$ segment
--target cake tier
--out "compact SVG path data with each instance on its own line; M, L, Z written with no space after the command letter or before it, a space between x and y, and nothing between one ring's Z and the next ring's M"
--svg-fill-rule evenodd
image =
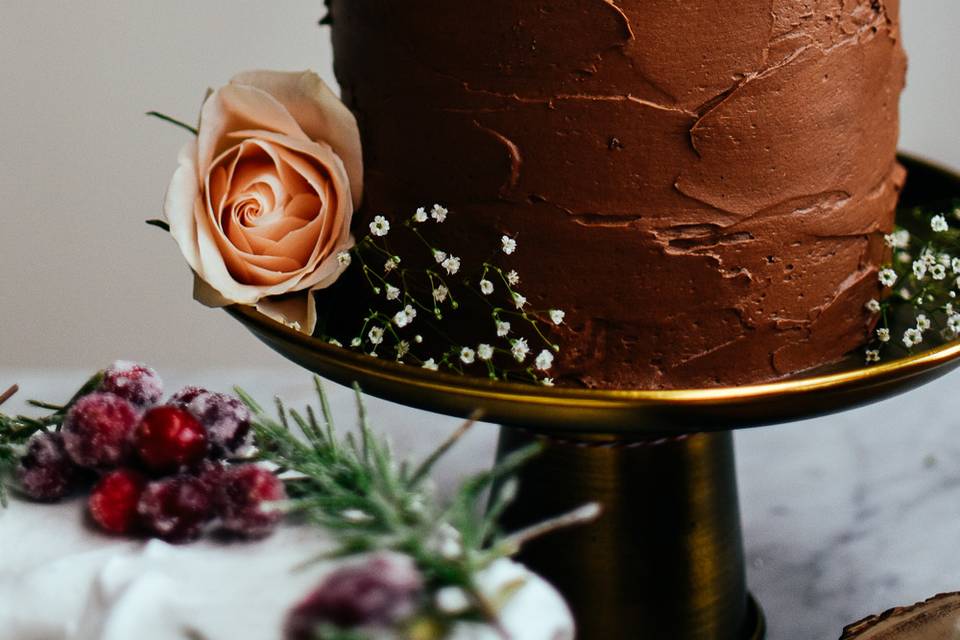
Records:
M876 274L885 252L881 234L890 231L903 172L896 162L899 95L904 83L905 59L899 39L898 3L892 0L707 0L685 3L662 0L495 0L451 3L447 0L331 0L336 69L345 100L358 117L365 149L365 217L441 201L457 214L456 222L436 231L444 248L469 257L478 238L517 237L521 248L510 260L524 278L523 290L535 308L562 307L568 314L558 336L562 349L552 372L559 381L595 387L669 388L750 383L772 379L836 359L864 342L872 321L863 304L880 294Z

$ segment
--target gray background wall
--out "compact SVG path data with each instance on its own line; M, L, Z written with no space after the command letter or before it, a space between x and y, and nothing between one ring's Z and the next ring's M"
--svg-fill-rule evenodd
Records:
M22 368L57 365L95 368L117 357L144 359L160 367L264 365L283 362L222 313L203 309L190 298L190 277L172 241L141 221L159 216L163 195L185 133L142 116L150 108L193 119L206 86L224 83L235 71L252 68L299 69L311 66L332 82L328 33L316 25L322 12L320 0L85 0L0 0L0 364ZM960 8L958 0L908 0L903 6L905 38L911 58L910 85L903 102L903 148L960 168L960 46L956 39Z

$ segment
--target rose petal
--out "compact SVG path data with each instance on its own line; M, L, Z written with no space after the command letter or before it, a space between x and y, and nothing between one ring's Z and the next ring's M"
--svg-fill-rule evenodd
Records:
M238 74L231 79L232 84L252 86L264 90L278 100L288 111L311 140L326 142L342 160L346 168L355 208L359 206L363 190L363 172L362 151L357 123L353 115L322 79L312 71L294 72L260 71L249 71Z

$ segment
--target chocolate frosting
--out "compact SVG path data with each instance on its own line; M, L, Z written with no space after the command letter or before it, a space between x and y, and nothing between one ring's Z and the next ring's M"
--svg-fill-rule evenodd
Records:
M441 201L457 214L456 223L443 227L443 246L468 257L477 239L516 235L521 248L510 260L523 277L523 292L537 308L560 307L568 313L557 338L562 348L553 372L559 382L605 388L673 388L741 384L774 379L836 359L864 342L872 322L864 303L880 294L876 273L886 254L881 235L890 231L904 172L896 162L898 103L906 68L898 24L898 2L891 0L549 0L331 0L335 67L347 105L357 114L364 146L366 189L360 224L379 211L408 212L417 206Z

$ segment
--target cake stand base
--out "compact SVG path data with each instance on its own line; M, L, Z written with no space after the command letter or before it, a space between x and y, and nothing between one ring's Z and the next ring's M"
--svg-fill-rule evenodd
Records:
M532 435L516 428L501 429L498 457L539 439L545 451L520 471L517 500L504 516L503 526L512 531L588 502L598 502L604 510L599 520L589 526L560 531L531 543L521 553L521 560L552 583L565 595L574 612L580 637L590 640L748 640L764 638L762 613L746 592L744 557L731 431L649 440L629 440L592 434L558 439Z

